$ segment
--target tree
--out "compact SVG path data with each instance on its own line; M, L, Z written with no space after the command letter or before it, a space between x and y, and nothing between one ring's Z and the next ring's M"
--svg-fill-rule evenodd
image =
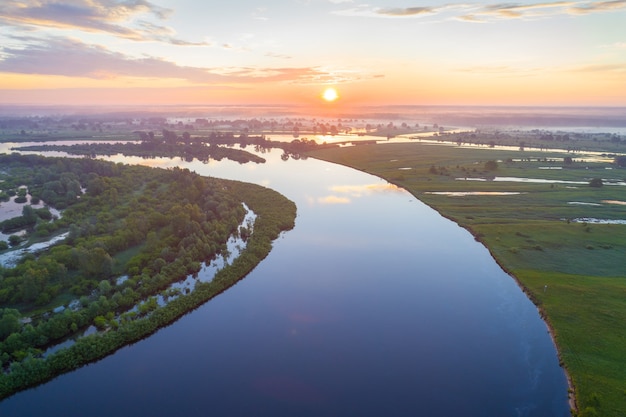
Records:
M37 219L37 215L35 211L31 205L24 205L22 211L22 216L27 224L31 224L35 223Z
M91 278L108 278L112 274L113 260L111 256L102 248L97 247L89 250L79 249L79 259L80 271L88 277Z
M498 169L498 165L497 162L493 160L488 160L490 161L485 162L484 167L485 170L490 171L494 171Z
M20 236L16 235L10 235L8 239L11 246L16 246L20 244L22 240Z
M589 181L589 186L592 187L597 188L601 188L603 185L603 180L600 178L594 178Z
M111 291L112 287L109 281L107 280L101 280L98 286L98 287L100 294L105 295L106 295Z
M21 326L19 321L20 315L19 311L14 309L10 309L0 309L0 340L4 340L6 338L12 333L19 331Z
M23 301L30 302L36 300L44 290L49 279L49 274L46 268L34 268L29 266L24 270L22 278L22 282L20 286L21 293Z

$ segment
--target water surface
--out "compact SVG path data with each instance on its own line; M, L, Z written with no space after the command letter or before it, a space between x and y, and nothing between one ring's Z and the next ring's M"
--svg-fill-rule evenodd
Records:
M163 166L183 166L202 174L243 180L270 186L295 201L299 209L295 228L278 238L270 255L242 282L156 334L107 358L0 402L0 416L13 416L261 416L569 416L566 381L546 327L531 302L466 230L447 220L408 194L373 176L317 160L281 161L279 151L262 155L269 161L259 165L228 162L186 163L179 159L110 158L114 160Z

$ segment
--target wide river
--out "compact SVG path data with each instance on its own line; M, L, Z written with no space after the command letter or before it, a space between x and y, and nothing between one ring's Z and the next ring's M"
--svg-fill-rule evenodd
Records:
M155 334L104 359L0 402L0 416L58 417L139 416L467 416L504 417L534 416L568 417L566 379L544 321L513 279L501 270L484 247L466 231L403 191L376 177L344 167L312 159L282 161L278 150L263 155L268 163L241 165L227 161L205 164L172 159L108 158L115 161L165 167L183 166L201 174L258 183L277 190L298 204L296 227L278 238L270 255L239 284Z

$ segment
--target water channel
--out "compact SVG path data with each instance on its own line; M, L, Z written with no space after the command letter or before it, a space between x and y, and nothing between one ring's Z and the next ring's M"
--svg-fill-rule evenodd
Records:
M562 417L569 416L566 379L546 327L535 308L510 277L499 268L486 249L467 232L408 194L371 175L313 159L281 161L279 150L263 154L266 164L240 164L232 162L185 162L179 159L149 159L115 156L108 160L165 167L182 166L202 174L259 183L281 192L298 205L297 227L278 238L270 255L242 282L154 335L104 359L0 402L0 416L210 416L539 416Z

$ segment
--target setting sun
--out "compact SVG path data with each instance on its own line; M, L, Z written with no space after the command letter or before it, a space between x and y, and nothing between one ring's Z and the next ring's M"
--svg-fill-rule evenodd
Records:
M339 98L337 91L333 88L327 88L324 92L322 96L325 101L332 102Z

